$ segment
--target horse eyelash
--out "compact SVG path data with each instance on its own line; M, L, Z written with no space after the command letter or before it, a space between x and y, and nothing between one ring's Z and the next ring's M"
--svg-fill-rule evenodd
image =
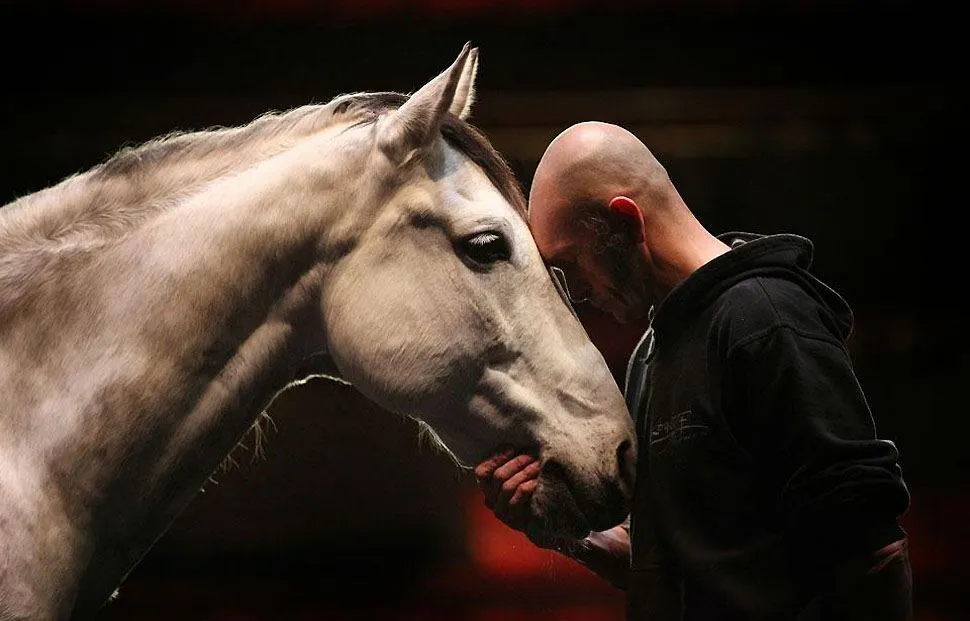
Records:
M500 239L500 236L494 233L485 233L476 236L469 239L469 243L473 245L480 246L486 246Z

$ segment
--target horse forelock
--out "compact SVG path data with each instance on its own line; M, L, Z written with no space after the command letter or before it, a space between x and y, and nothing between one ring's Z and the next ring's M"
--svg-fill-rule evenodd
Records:
M483 170L489 179L523 219L527 221L527 203L521 184L507 162L476 127L448 113L441 129L445 140L452 146L464 154L473 162Z

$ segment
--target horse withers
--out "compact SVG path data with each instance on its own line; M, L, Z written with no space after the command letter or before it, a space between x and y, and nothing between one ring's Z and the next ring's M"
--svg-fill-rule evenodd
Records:
M605 362L553 285L528 230L524 199L511 171L482 134L466 121L474 94L478 52L466 45L453 65L410 96L393 93L358 93L260 118L242 127L173 134L118 153L104 163L0 208L0 619L81 619L96 613L282 389L310 375L332 375L350 383L380 406L426 423L459 464L472 466L502 444L534 452L543 466L530 507L531 532L575 536L617 524L626 516L635 461L632 421Z

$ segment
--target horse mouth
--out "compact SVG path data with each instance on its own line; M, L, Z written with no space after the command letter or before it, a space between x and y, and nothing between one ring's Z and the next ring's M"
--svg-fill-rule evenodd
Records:
M546 463L540 475L538 484L531 501L531 514L527 534L574 538L583 538L593 531L605 531L622 522L629 514L628 500L618 491L620 487L604 482L599 483L604 489L586 487L564 476L560 476L554 465Z
M559 489L561 485L551 484L547 481L540 481L532 500L532 515L526 533L533 537L561 537L577 539L584 537L595 527L571 492Z

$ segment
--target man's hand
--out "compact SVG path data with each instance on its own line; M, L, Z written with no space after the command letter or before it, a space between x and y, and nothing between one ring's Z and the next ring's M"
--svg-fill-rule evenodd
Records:
M532 495L536 488L540 465L534 457L526 454L515 455L514 450L506 449L488 458L474 469L478 483L484 494L486 506L506 525L525 534L538 547L555 550L579 562L618 588L625 589L627 584L630 564L630 545L628 522L603 532L592 532L584 539L567 539L540 535L528 528L529 508Z
M483 492L486 506L493 511L497 518L511 528L526 533L531 497L537 485L540 464L534 457L525 454L515 455L511 449L506 449L490 457L476 467L474 472L479 485Z

